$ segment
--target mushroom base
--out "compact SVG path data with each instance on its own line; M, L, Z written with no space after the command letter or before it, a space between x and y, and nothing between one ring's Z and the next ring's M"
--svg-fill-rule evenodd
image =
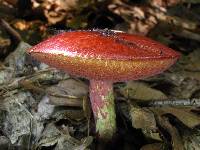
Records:
M90 99L96 125L96 131L100 139L107 141L111 139L116 130L116 118L114 101L113 88L112 82L108 81L104 81L90 80Z

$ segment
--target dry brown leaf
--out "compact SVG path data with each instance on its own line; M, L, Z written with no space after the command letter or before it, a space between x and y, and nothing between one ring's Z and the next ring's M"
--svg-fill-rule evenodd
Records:
M158 141L162 141L158 132L157 133L157 128L156 121L154 115L152 111L146 108L142 108L132 105L130 105L129 112L131 117L132 125L134 128L138 129L142 129L142 131L146 138L148 138L153 139Z
M162 7L166 7L175 5L183 1L181 0L151 0L150 2L153 6Z
M161 143L155 143L151 144L148 144L142 147L140 150L162 150L163 146L163 144Z
M87 96L88 90L88 86L80 80L79 80L70 79L66 80L59 82L59 84L48 88L47 91L50 97L50 103L54 105L61 106L75 106L82 107L82 98L85 96Z
M148 100L157 99L162 100L160 99L165 99L167 98L165 94L158 90L152 88L145 84L141 82L135 81L131 81L126 83L128 84L124 87L122 88L120 88L120 93L126 97L127 98L135 99L140 100Z
M63 20L66 16L67 15L69 15L70 11L74 9L74 8L77 4L77 0L69 0L71 1L67 0L46 0L45 2L44 0L43 7L45 8L44 13L47 18L49 23L51 24L55 24Z
M77 7L78 1L79 0L32 0L32 5L33 9L36 9L41 8L44 12L44 14L47 19L50 25L51 24L55 24L64 20L66 16L70 16L71 12L72 11Z
M131 105L130 108L130 113L129 111L131 118L133 127L135 128L139 128L150 129L154 130L158 127L156 127L156 122L154 116L154 115L149 109L145 108L141 108Z
M191 128L193 128L198 125L200 124L200 117L195 115L195 114L190 111L192 109L188 108L183 108L167 107L161 108L163 107L159 108L151 108L151 110L155 113L160 116L165 114L170 113L174 115L175 116L186 125Z
M166 130L167 130L167 131L171 136L172 146L174 150L183 150L184 148L182 139L178 131L175 127L171 125L167 117L162 117L158 116L157 118L160 125L161 126Z
M200 58L199 60L200 56L200 49L196 49L196 50L189 54L187 57L180 60L182 64L185 64L181 66L183 67L182 68L186 69L186 70L195 72L200 71Z

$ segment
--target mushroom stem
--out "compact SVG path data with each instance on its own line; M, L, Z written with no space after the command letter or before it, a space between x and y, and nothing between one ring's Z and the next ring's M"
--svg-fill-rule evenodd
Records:
M90 81L90 99L96 125L96 130L98 134L100 139L105 140L107 141L111 139L116 130L116 117L114 103L113 87L113 83L109 81L91 80Z

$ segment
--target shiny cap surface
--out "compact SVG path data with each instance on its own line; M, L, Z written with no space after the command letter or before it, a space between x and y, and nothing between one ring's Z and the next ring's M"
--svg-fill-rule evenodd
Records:
M159 73L165 70L173 64L178 59L180 55L173 50L161 44L146 37L124 33L109 31L111 30L85 30L81 31L77 31L65 32L54 36L40 43L28 50L31 55L37 59L52 66L62 69L72 74L90 79L119 81L140 79L146 77Z

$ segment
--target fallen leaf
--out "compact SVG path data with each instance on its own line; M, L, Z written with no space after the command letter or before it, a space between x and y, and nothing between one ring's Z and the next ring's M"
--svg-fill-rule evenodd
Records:
M153 112L147 108L141 108L137 106L130 104L129 108L129 112L131 117L132 126L137 129L142 129L142 131L146 138L152 139L160 141L162 141L158 132L157 131L157 126L155 118Z
M177 117L180 120L186 125L191 128L193 128L198 125L200 125L200 117L196 115L190 111L192 109L188 108L184 108L178 107L180 108L170 107L166 107L162 108L163 107L159 108L150 108L153 112L160 116L165 114L170 113Z
M148 86L148 85L141 82L135 81L129 81L125 87L120 88L120 93L126 97L127 98L139 100L145 100L160 99L158 100L162 99L166 99L167 98L165 94L158 90L152 88Z
M25 135L31 135L31 127L30 129L33 120L33 116L32 115L30 111L29 113L28 107L30 107L30 105L34 103L34 100L29 92L20 92L16 94L6 98L3 101L5 102L3 103L6 113L3 120L3 130L6 135L10 140L12 144L16 143L17 141ZM26 107L26 102L28 102L28 104Z
M50 87L46 90L49 96L50 100L50 104L52 104L58 106L75 106L82 107L83 100L81 99L86 96L87 96L88 92L88 86L83 82L79 80L72 79L69 79L61 81L60 80L59 84L55 85Z
M154 143L152 144L148 144L142 147L140 150L162 150L164 147L162 143Z
M88 137L80 141L73 137L69 135L68 130L67 132L67 127L64 128L66 128L66 132L62 132L62 130L60 130L52 123L51 123L47 125L44 131L40 140L37 145L38 148L47 147L55 146L55 150L67 150L65 149L74 150L78 150L87 149L88 146L92 143L93 139L94 138Z
M10 67L14 69L16 75L20 75L25 73L26 69L27 69L25 65L26 61L26 50L31 47L29 44L22 41L18 44L18 45L16 49L16 50L6 57L5 61L5 65L6 64Z

